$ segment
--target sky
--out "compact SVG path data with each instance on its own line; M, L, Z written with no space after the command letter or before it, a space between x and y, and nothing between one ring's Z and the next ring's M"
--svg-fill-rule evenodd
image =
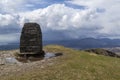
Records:
M20 38L22 28L25 22L35 22L39 24L40 24L42 31L44 40L61 40L74 39L78 39L90 37L97 38L110 38L114 39L116 38L120 39L120 0L0 0L0 6L1 4L0 11L0 45L9 43L14 42L18 42Z

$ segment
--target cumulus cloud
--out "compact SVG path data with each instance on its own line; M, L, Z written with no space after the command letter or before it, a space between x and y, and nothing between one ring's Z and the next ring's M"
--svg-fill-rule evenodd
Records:
M68 3L70 3L78 5L83 5L88 7L86 8L93 9L91 10L95 9L99 10L97 11L101 13L99 16L99 17L96 18L97 23L96 24L100 23L99 25L103 27L102 31L101 29L100 32L103 36L106 35L108 37L112 37L113 34L115 38L115 34L117 38L118 35L120 35L119 31L120 29L119 30L120 24L120 14L119 16L120 11L118 10L120 7L119 2L120 4L120 1L118 0L113 0L115 1L111 0L69 0Z
M0 25L3 26L5 26L11 24L11 23L14 18L10 15L4 15L0 14L0 23L1 21Z
M76 28L85 27L81 25L86 25L83 23L87 23L87 22L92 25L93 24L94 26L94 23L91 23L92 21L93 20L100 14L95 11L97 10L86 9L88 10L82 10L70 8L66 6L63 4L55 4L53 5L46 7L48 8L40 9L24 13L20 13L20 24L24 24L23 23L28 21L29 22L36 22L40 23L44 25L44 27L50 28L54 30L64 30L70 28Z
M0 3L1 6L2 4L2 8L0 8L0 23L1 21L0 28L0 33L2 37L3 33L5 35L10 34L11 32L11 36L17 36L12 34L15 33L19 34L24 23L27 22L36 22L40 24L43 32L43 35L44 39L51 40L56 39L60 40L61 39L82 38L89 37L97 37L101 38L103 37L116 38L120 38L119 36L120 34L120 14L119 16L120 11L118 10L120 7L119 3L120 1L118 0L109 0L109 2L104 0L63 0L65 1L61 4L56 3L54 4L49 5L46 7L42 8L39 6L38 5L45 3L49 3L41 0L14 0L14 2L12 2L9 0L1 0ZM65 5L68 4L72 4L82 6L86 7L84 8L76 8ZM0 40L2 42L3 39L1 37ZM14 38L12 39L16 39L18 38Z
M59 32L60 30L61 34L63 34L70 35L67 37L78 38L79 38L81 34L85 34L89 32L92 33L96 32L96 31L101 29L102 27L101 28L98 24L94 23L96 22L95 20L99 15L96 10L93 10L89 9L83 10L71 8L68 7L63 4L55 4L53 5L47 7L47 8L35 10L31 12L22 13L18 14L20 15L20 24L24 24L26 22L39 22L37 23L41 24L42 29L45 31L51 30L54 31L54 30ZM80 33L80 34L78 33L79 31Z

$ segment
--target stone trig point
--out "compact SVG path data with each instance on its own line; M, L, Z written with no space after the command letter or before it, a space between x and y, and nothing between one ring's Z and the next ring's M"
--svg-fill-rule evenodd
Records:
M42 34L41 29L39 24L35 23L25 23L21 33L20 42L20 54L23 55L21 54L26 55L27 54L28 55L32 55L37 54L43 56L44 56L44 53L42 43Z

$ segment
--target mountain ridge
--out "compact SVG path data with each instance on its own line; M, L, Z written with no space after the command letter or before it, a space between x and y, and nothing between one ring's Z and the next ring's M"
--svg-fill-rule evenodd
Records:
M44 47L46 45L54 44L59 45L63 45L63 46L77 49L82 49L97 48L109 48L116 47L120 47L120 39L114 39L104 38L100 39L92 38L86 38L82 39L77 39L63 40L53 40L49 41L45 40L43 42ZM0 50L6 50L15 49L19 48L19 42L15 42L17 43L10 43L6 45L2 45L0 46Z

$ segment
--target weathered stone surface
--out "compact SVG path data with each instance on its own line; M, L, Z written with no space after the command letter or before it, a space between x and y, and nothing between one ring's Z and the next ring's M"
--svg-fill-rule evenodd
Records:
M111 56L112 57L116 57L120 58L120 56L113 52L108 50L97 48L99 49L91 49L85 50L85 51L93 53L100 55Z
M23 54L39 54L37 53L43 54L44 52L42 49L42 34L39 24L35 23L25 23L23 28L22 31L20 39L20 53Z

